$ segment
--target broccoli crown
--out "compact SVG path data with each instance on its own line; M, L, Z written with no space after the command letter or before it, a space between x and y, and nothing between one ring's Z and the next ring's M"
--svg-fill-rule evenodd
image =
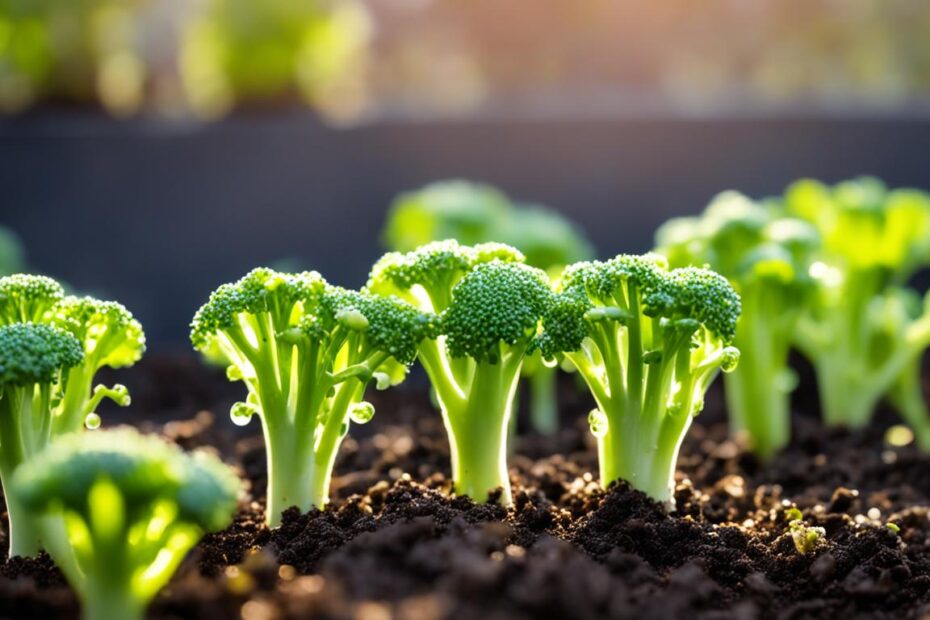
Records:
M0 386L25 386L33 384L51 384L57 381L60 371L80 364L83 359L83 352L79 342L71 334L47 325L27 323L16 323L0 327Z
M788 213L813 223L822 236L828 259L841 261L844 265L857 269L884 269L898 276L899 280L906 279L919 263L930 259L930 196L915 189L898 189L890 191L877 179L864 177L843 182L831 187L813 180L801 180L790 186L785 193L783 205Z
M498 363L502 344L514 345L521 341L532 342L536 335L539 323L553 295L545 272L522 264L494 261L474 267L453 289L452 302L441 317L442 332L446 335L450 354L454 357L468 356L479 362Z
M114 368L132 365L140 359L145 350L145 336L141 325L123 305L112 301L101 301L94 298L68 296L59 302L52 311L50 323L74 335L83 345L86 357L94 359L98 367L106 365Z
M819 243L819 236L814 228L804 221L793 218L778 217L775 211L736 192L729 191L717 196L701 216L672 219L660 228L656 236L658 252L667 256L671 267L700 266L706 265L740 285L759 280L787 285L808 282L807 267Z
M209 300L196 313L191 325L191 341L197 349L208 350L213 336L219 332L237 326L242 315L270 314L277 330L288 326L296 315L312 312L328 285L318 272L304 272L296 274L287 274L264 268L256 268L235 283L225 284L212 293Z
M401 364L412 364L417 354L417 348L422 339L433 334L434 330L433 320L410 304L395 297L382 297L338 287L331 287L322 298L317 318L313 321L315 333L319 334L320 329L328 330L340 323L358 331L364 332L367 344L374 349L389 354Z
M383 256L372 268L366 288L375 293L385 295L395 293L404 294L418 284L428 291L438 288L443 289L453 286L463 275L478 265L496 260L506 262L523 262L524 256L517 250L507 245L496 243L486 243L473 246L462 245L453 239L428 243L408 253L391 252Z
M590 320L594 318L610 318L624 323L636 318L630 315L634 290L641 313L645 316L668 319L684 325L694 321L726 344L732 340L741 308L739 296L725 278L707 269L690 267L667 270L663 257L653 254L640 256L622 255L610 260L578 263L567 267L562 278L559 292L545 313L539 344L544 356L551 357L560 352L579 350L589 331Z
M694 319L727 344L731 342L735 334L736 326L741 310L741 299L727 280L721 275L707 269L691 267L673 269L668 273L662 292L655 297L661 301L653 307L663 317L673 319Z
M235 474L215 457L203 453L187 455L178 447L151 435L143 435L132 429L124 429L65 435L16 471L14 486L22 502L33 510L41 511L59 505L83 515L86 511L91 490L98 481L106 479L113 483L123 496L129 514L142 515L153 504L166 500L177 504L179 519L196 525L205 531L215 531L229 524L242 486Z
M61 285L53 279L45 276L25 274L15 274L0 278L0 322L5 323L28 322L37 322L41 320L44 314L54 306L64 295Z
M435 182L419 190L402 194L392 203L384 233L384 240L388 248L402 252L407 252L435 240L453 238L464 244L473 244L488 241L494 231L499 229L511 210L510 200L501 192L490 186L458 180Z

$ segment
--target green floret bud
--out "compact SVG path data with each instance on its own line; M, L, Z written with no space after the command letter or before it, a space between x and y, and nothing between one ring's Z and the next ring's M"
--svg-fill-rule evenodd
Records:
M127 429L67 435L17 470L12 484L14 496L34 514L47 516L41 522L45 539L56 541L47 549L81 600L84 617L93 620L116 618L135 620L143 618L146 605L169 580L186 555L204 533L220 530L231 522L242 486L233 472L214 457L203 453L187 455L173 444ZM61 539L51 524L63 524L68 540Z
M312 314L314 300L321 295L328 285L317 272L306 272L295 274L284 274L265 268L256 268L235 283L222 285L211 296L208 302L197 311L191 326L191 341L197 349L208 349L211 338L221 331L236 327L241 315L253 315L261 313L268 313L275 327L283 329L289 325L296 305L308 306L305 311Z
M495 261L506 262L523 262L523 255L512 247L497 243L487 243L474 246L465 246L452 239L430 243L404 254L394 252L386 254L373 266L366 288L373 293L384 296L395 295L413 303L422 310L438 313L445 309L452 289L462 277L477 265Z
M522 342L530 342L535 337L539 322L552 296L545 272L519 263L492 262L478 266L466 275L453 291L453 302L442 316L442 329L448 340L449 350L453 358L467 356L479 362L498 363L502 344L515 345Z
M49 385L58 381L62 370L76 366L82 362L83 354L80 344L73 336L61 330L46 325L27 323L15 323L0 327L0 387L21 387L37 384Z
M53 279L45 276L24 274L16 274L0 278L0 324L31 322L41 322L44 316L64 295L61 285Z
M145 336L141 325L121 303L110 301L102 301L89 297L73 297L69 296L57 303L50 314L49 319L50 323L71 333L82 342L88 360L93 360L94 370L104 366L115 368L133 365L140 359L145 350Z
M740 298L726 278L710 270L690 267L671 270L662 290L667 294L661 312L663 316L692 318L695 322L695 330L700 323L727 344L732 341L741 309Z

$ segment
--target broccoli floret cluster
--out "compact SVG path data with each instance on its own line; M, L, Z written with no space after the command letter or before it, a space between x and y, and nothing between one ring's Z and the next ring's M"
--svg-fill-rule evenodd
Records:
M386 246L397 253L410 253L405 255L416 264L417 249L439 240L454 239L467 247L499 242L518 249L521 255L517 261L546 271L550 278L556 278L565 265L594 258L594 249L578 226L564 215L541 206L513 202L498 189L464 181L439 181L416 191L406 192L396 199L389 213L383 236ZM558 428L557 392L555 388L556 367L542 359L537 350L526 358L521 374L528 379L530 421L537 433L553 434ZM438 282L428 288L449 291L454 282L442 282L443 274L456 271L455 267L437 265ZM434 299L434 310L441 311L448 304L448 299ZM505 261L514 260L511 249L496 257ZM444 257L427 250L425 255L442 263ZM460 273L470 261L462 256L466 265L457 265ZM409 284L400 282L401 290L411 289ZM479 262L487 262L494 257L479 257ZM388 263L403 254L386 257ZM425 285L423 276L413 276Z
M539 346L547 357L563 355L571 361L589 387L598 407L589 418L598 441L602 484L606 485L622 478L659 501L671 502L674 470L680 444L693 418L703 407L704 393L718 370L731 371L736 367L740 351L730 345L741 310L740 298L724 277L708 270L689 267L669 270L663 257L656 255L621 255L608 261L578 263L565 269L557 297L543 317Z
M194 346L216 360L219 356L228 363L227 377L244 381L249 398L232 406L233 420L241 424L257 413L261 418L267 446L269 485L266 519L272 525L278 524L282 510L295 505L305 511L314 506L322 508L327 500L334 458L351 420L361 422L369 420L374 409L363 400L365 388L372 379L382 388L402 381L415 357L419 342L434 330L432 318L399 298L375 296L330 285L316 272L289 274L259 267L236 282L219 287L193 318L191 337Z

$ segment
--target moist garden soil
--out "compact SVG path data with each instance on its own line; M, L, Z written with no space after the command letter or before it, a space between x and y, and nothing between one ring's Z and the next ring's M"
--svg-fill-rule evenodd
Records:
M271 532L261 524L266 470L258 421L242 429L231 424L226 413L243 386L226 383L222 373L203 368L193 356L161 356L114 375L134 392L131 410L104 410L104 423L127 422L189 447L216 449L247 481L248 493L232 526L203 540L151 607L149 617L263 620L310 618L389 620L544 618L930 618L930 460L911 445L891 446L885 439L895 417L884 411L863 431L826 430L818 423L812 383L805 375L795 399L794 442L781 456L763 465L727 435L720 385L715 385L683 446L678 469L675 510L670 512L622 484L602 492L596 482L596 453L585 420L592 403L567 375L558 386L563 430L556 437L537 437L521 427L510 462L516 503L511 510L450 496L448 447L442 425L416 375L404 386L370 396L378 411L371 423L353 428L342 447L333 484L333 504L325 511L286 513L282 527ZM47 556L35 560L13 559L0 566L0 618L76 618L76 601ZM784 512L793 504L803 511L807 524L825 528L826 536L809 554L796 551ZM0 532L0 550L6 555L6 529Z

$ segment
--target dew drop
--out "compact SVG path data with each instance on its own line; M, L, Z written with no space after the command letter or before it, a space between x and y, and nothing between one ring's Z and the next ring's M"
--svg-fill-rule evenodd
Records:
M101 425L101 419L99 415L95 412L91 412L85 417L84 422L85 427L89 430L94 430L98 429Z

